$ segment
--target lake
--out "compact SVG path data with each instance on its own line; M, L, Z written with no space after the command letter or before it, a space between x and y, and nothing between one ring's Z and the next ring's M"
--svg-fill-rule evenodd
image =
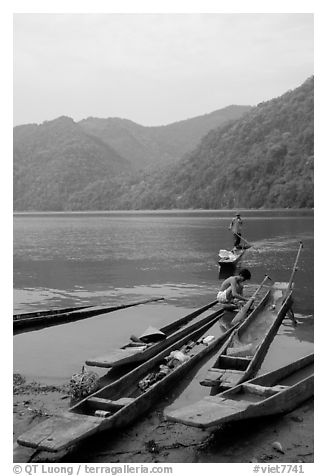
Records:
M217 262L218 249L231 249L232 236L228 228L233 211L218 211L59 213L14 214L14 312L26 312L34 310L74 306L125 303L152 297L164 297L165 301L131 308L82 321L18 335L14 337L14 370L32 378L47 381L63 381L80 368L86 358L125 343L131 334L141 332L150 324L159 327L184 315L214 299L220 283ZM312 211L290 210L254 211L242 211L244 237L254 245L242 258L242 266L249 268L252 276L248 291L252 291L267 272L275 281L288 281L300 242L304 243L295 280L295 312L300 321L299 326L282 325L263 367L270 367L311 351L313 347L314 232Z

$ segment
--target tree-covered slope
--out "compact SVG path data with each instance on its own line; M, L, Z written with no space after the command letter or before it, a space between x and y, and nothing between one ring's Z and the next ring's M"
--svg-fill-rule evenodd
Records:
M121 194L111 206L119 208L224 208L243 207L247 208L272 207L313 207L314 108L314 89L313 78L309 78L302 86L275 99L262 103L238 120L210 132L195 150L180 162L166 170L144 176L137 184L132 184L127 191L121 190Z
M199 131L198 118L160 128L151 128L152 139L137 136L139 142L146 141L160 150L156 169L134 172L132 163L122 157L119 141L126 149L134 149L141 157L143 148L136 146L134 133L138 127L144 133L142 126L135 125L127 127L131 136L128 140L125 133L120 133L120 120L116 121L117 131L111 135L116 141L113 146L106 131L109 123L100 121L101 127L92 119L93 129L67 118L62 118L39 125L18 126L14 130L14 210L91 210L124 209L195 208L242 208L313 207L314 101L314 81L311 77L300 87L283 95L252 108L238 119L226 123L210 131L193 150L178 161L167 166L161 141L170 155L190 141L193 129ZM133 165L138 161L134 153Z
M129 162L106 144L94 137L90 136L71 119L63 116L53 121L48 121L40 125L27 125L14 127L14 210L65 210L69 196L104 176L110 178L130 169Z
M129 120L116 118L101 119L97 118L90 118L80 121L79 125L88 133L99 138L113 148L122 156L126 158L137 168L142 168L159 164L164 165L175 162L188 152L193 150L208 132L231 120L237 119L250 110L250 106L242 106L232 105L208 114L177 122L164 126L146 127Z

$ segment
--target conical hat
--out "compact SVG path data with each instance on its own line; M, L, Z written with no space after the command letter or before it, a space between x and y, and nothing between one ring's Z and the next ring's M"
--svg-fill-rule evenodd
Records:
M153 342L163 340L166 338L166 335L161 331L151 326L149 326L145 331L145 332L138 338L144 342Z

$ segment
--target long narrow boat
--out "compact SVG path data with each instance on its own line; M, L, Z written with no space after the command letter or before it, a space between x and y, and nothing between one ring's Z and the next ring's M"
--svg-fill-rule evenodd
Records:
M195 404L173 411L165 413L167 420L205 429L215 430L224 423L268 416L289 412L314 395L314 354L310 354L292 363L241 384L216 396L208 396Z
M147 343L141 342L131 342L118 349L113 350L104 355L85 360L87 365L107 368L114 367L118 367L129 364L143 362L154 355L178 340L217 316L222 316L226 311L226 306L220 305L218 310L215 312L189 326L186 325L212 307L217 304L217 299L195 311L163 327L158 331L167 337L158 342Z
M23 314L14 316L13 324L14 332L16 333L39 329L46 327L72 322L96 316L126 308L155 301L163 300L165 298L153 298L125 304L94 306L83 306L85 307L67 309L52 311L42 311L34 313L27 313L27 315Z
M129 424L148 410L163 397L174 383L180 381L191 368L220 347L235 327L230 329L220 336L208 343L207 337L216 330L212 327L222 316L217 314L216 318L176 342L161 352L119 379L86 398L60 415L51 417L20 436L17 441L21 445L34 448L41 451L52 452L66 451L86 438L103 431L120 428ZM168 368L172 363L172 369Z
M22 313L13 315L13 319L14 321L18 320L42 317L53 315L65 314L66 313L79 310L84 309L92 306L78 306L76 307L72 307L56 309L52 309L35 311Z
M275 283L266 294L258 305L240 326L229 338L222 347L218 353L217 359L214 365L207 373L206 377L201 383L202 385L212 387L211 393L214 394L233 387L255 376L262 363L270 345L287 313L291 309L292 301L293 281L302 247L301 241L299 247L290 278L289 283ZM237 315L234 322L238 319Z
M254 376L260 367L269 347L279 328L292 302L292 291L285 293L288 288L288 283L275 283L264 296L258 305L238 328L231 334L229 338L220 349L215 363L212 368L208 370L207 374L201 385L213 387L213 393L225 389L230 388Z

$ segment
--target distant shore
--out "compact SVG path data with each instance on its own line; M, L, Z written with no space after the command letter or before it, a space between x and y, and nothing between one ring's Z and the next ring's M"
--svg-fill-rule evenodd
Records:
M205 209L199 208L177 209L128 209L88 210L63 210L59 211L53 210L13 210L14 215L19 214L54 214L77 213L85 214L112 213L161 213L194 213L192 212L201 213L224 213L233 214L236 210L241 213L252 212L281 212L279 211L290 212L294 211L301 212L313 212L315 208L253 208L247 209L238 207L230 209Z

